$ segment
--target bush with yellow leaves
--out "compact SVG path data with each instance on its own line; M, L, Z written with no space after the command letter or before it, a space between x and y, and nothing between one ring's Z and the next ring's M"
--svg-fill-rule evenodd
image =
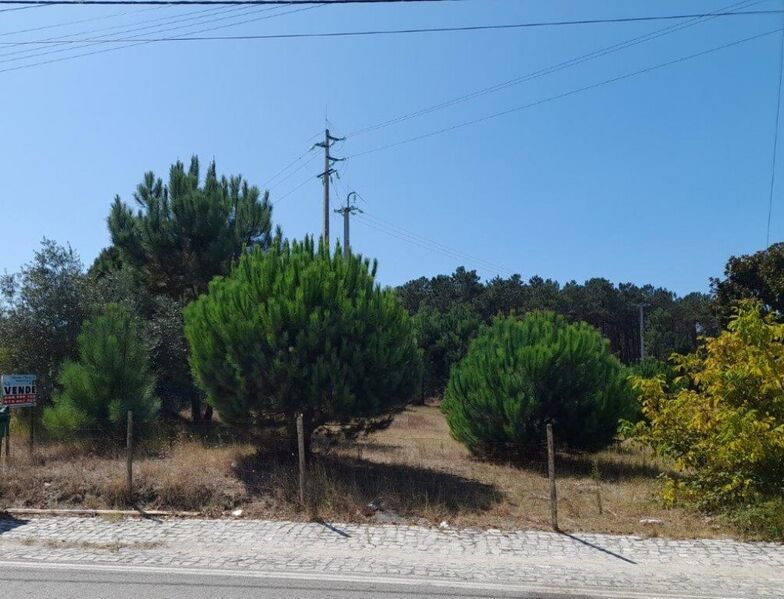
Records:
M660 454L674 459L683 478L666 480L663 498L670 503L679 500L693 501L703 508L715 508L748 505L784 495L784 325L764 313L757 302L740 303L727 329L717 337L703 340L698 351L684 356L674 355L671 360L679 375L669 386L663 376L634 379L633 383L639 394L644 418L632 431L633 438L651 446Z

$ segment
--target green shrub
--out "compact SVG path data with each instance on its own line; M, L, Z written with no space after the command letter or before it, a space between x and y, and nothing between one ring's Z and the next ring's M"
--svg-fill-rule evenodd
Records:
M127 411L133 411L135 430L142 432L154 419L159 409L159 402L154 393L155 379L150 373L146 348L141 337L136 319L127 308L110 303L99 317L85 323L78 339L78 361L65 363L57 380L62 390L55 395L53 405L44 411L43 424L54 437L93 436L105 435L120 436L125 432Z
M676 372L672 366L666 361L650 357L647 357L639 362L629 367L630 374L642 378L651 378L663 375L664 379L671 382L676 377Z
M746 534L760 537L771 540L784 541L784 496L773 499L751 504L732 510L726 514L726 518L742 532Z
M453 368L442 407L454 437L476 454L508 453L541 445L544 439L546 422L553 422L557 442L570 448L590 450L604 447L614 439L620 418L629 416L633 403L625 369L609 351L607 342L595 329L584 323L571 324L563 317L547 312L533 312L521 320L510 318L497 319L490 327L484 328L470 346L466 357Z
M377 417L402 405L413 396L420 375L421 363L409 317L391 290L381 290L375 282L375 265L355 254L346 258L337 250L334 255L308 238L302 243L275 244L267 253L258 249L243 256L229 277L213 279L208 292L185 309L186 336L190 345L193 373L224 422L244 427L271 421L285 421L291 434L297 413L303 413L306 437L319 425Z
M671 359L679 375L674 385L669 383L661 376L635 381L645 419L636 426L633 437L674 461L683 474L678 497L710 509L753 504L780 496L784 490L784 325L778 323L772 314L765 315L760 303L746 302L738 307L726 330L717 337L705 339L698 351L684 356L674 355Z

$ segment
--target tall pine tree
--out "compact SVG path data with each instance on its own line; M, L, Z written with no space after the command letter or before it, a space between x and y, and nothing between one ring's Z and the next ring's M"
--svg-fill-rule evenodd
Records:
M171 167L167 184L150 172L146 173L134 196L135 210L116 197L108 221L114 250L105 254L100 264L110 266L120 264L133 268L136 278L152 295L168 298L168 302L187 303L206 291L211 278L229 273L233 262L250 246L268 247L271 241L271 220L272 208L267 196L239 176L218 178L214 161L210 164L201 184L198 158L194 156L188 169L179 161ZM190 397L193 421L202 420L200 394L187 375L172 382L172 373L188 373L186 355L178 350L185 345L180 323L170 351L154 348L154 354L172 354L165 364L155 365L162 383L171 383L180 390L176 395ZM172 368L171 359L180 360L179 368ZM157 311L144 317L155 320Z

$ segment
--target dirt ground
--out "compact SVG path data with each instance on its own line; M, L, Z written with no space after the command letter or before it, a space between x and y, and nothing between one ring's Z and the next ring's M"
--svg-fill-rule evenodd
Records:
M534 451L513 463L488 463L472 458L465 448L452 439L438 406L408 407L388 429L354 441L315 440L315 454L308 467L309 509L303 510L299 503L296 457L283 451L258 450L254 445L221 435L187 436L141 449L134 465L135 504L145 509L193 510L214 516L241 509L243 517L299 520L316 517L338 522L373 521L506 529L550 529L546 455ZM738 536L725 523L679 508L665 509L657 499L658 477L664 470L661 462L639 451L618 447L585 456L559 454L556 461L559 523L562 530L686 538ZM115 456L89 449L89 443L39 445L32 460L23 438L14 440L11 459L0 479L0 507L71 508L127 508L125 459L119 450Z

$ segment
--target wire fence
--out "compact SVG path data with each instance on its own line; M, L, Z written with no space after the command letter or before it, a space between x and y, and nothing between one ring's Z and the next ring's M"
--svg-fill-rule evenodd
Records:
M407 427L404 414L395 429L352 440L333 435L314 434L304 465L299 459L299 441L278 428L257 433L237 432L217 423L195 426L181 423L136 431L131 421L124 428L83 427L57 439L41 431L31 431L28 420L18 413L11 424L10 438L1 443L0 507L77 507L88 499L100 507L145 507L202 511L212 514L242 507L246 503L273 497L278 505L314 515L325 511L338 518L371 517L384 521L388 514L427 519L468 515L518 513L541 525L558 529L559 505L571 519L602 516L606 510L602 479L614 474L589 455L556 452L557 428L550 443L546 434L532 444L490 443L483 456L474 456L448 435L416 430L416 416ZM238 485L240 489L228 498L226 490Z

